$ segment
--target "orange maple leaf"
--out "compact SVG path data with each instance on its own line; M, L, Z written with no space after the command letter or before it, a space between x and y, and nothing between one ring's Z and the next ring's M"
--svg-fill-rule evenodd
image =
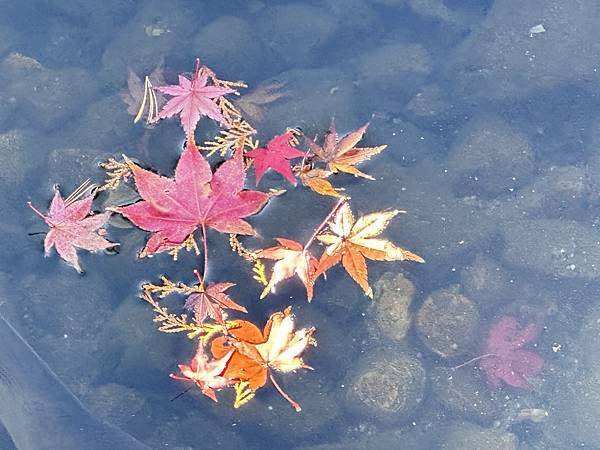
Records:
M372 298L373 293L368 281L368 270L365 258L384 261L407 260L423 263L424 259L413 253L397 246L388 240L376 238L387 226L390 220L402 211L397 210L376 212L360 217L356 222L349 206L346 202L337 212L332 221L327 224L331 233L323 233L317 236L318 240L328 246L320 259L318 267L314 277L315 279L327 270L340 262L348 273L361 287L367 296Z
M271 370L282 372L293 372L300 368L313 369L302 360L301 356L308 344L316 346L316 340L312 337L315 327L305 328L294 331L294 323L290 306L283 311L279 311L272 314L262 332L252 323L245 321L238 321L236 328L229 330L229 335L217 338L212 342L211 350L215 358L222 358L233 349L235 350L228 362L225 370L222 375L228 379L247 383L250 390L254 392L265 385L268 377L279 392L297 411L301 410L300 405L288 396L282 389L273 377Z

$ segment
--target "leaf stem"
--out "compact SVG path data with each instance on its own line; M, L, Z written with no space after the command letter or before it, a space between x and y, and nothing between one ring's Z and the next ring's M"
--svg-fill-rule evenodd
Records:
M282 396L293 406L297 413L301 411L301 406L296 402L286 393L283 390L277 382L269 370L269 377L275 387Z
M201 227L202 229L203 246L204 258L204 266L202 275L201 279L199 276L200 285L201 289L203 287L207 272L208 268L208 261L207 242L206 226L203 222Z
M496 354L492 353L488 353L473 358L457 366L451 368L454 370L456 370L472 363L485 358L490 357L497 356Z
M306 251L314 241L316 237L322 230L330 219L343 205L348 199L348 197L341 197L334 207L316 229L310 238L304 246L303 250Z

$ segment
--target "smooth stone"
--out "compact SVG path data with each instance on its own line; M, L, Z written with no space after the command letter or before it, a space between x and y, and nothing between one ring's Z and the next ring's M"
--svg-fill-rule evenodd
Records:
M533 177L533 151L526 136L511 127L499 117L487 116L474 118L466 124L453 142L448 161L448 169L453 179L453 189L457 195L463 197L472 195L485 198L493 198L501 194L506 194L531 182Z
M503 257L511 265L524 269L535 270L553 277L560 277L584 280L596 280L600 275L600 231L595 227L574 221L564 220L525 220L518 222L509 222L503 228L503 235L505 242Z

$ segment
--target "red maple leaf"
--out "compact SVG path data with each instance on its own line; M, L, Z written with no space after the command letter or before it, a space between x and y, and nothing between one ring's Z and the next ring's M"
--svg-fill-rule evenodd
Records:
M529 387L528 379L539 374L543 367L544 361L537 353L521 349L523 346L537 337L540 327L532 323L522 328L513 316L503 316L492 325L484 346L484 354L479 364L481 368L486 374L489 384L494 387L499 387L502 382L514 387L525 389Z
M247 314L247 309L238 304L229 297L225 292L229 288L235 286L235 283L215 283L213 284L208 284L205 289L201 283L200 288L200 292L193 293L188 296L185 303L185 308L194 312L195 319L197 323L203 323L206 318L210 317L225 327L223 316L223 309L229 309L236 310Z
M114 208L140 228L153 233L140 256L146 256L170 249L180 244L199 227L210 227L222 233L231 233L249 235L254 234L254 230L243 218L257 213L270 198L267 194L257 191L243 190L245 179L245 172L241 152L237 151L235 157L224 162L213 174L209 165L190 138L177 164L174 178L163 177L129 162L138 192L143 200L130 206Z
M246 153L246 156L254 159L256 181L256 185L258 185L263 175L268 169L272 169L284 176L289 182L295 185L296 181L290 166L289 160L306 155L289 144L292 137L292 133L289 132L275 137L268 142L266 148L257 148Z
M182 375L169 374L174 379L194 382L201 392L217 403L216 395L214 391L232 385L232 381L222 376L225 369L234 352L233 349L220 358L210 361L205 352L201 341L199 341L197 350L194 357L189 365L183 364L178 365Z
M277 238L279 245L259 251L256 257L277 260L273 267L271 278L261 294L261 299L267 296L279 282L296 275L300 278L306 288L308 301L310 302L313 296L314 276L318 265L318 261L300 242L282 238Z
M46 235L44 243L45 255L48 256L51 249L55 247L60 257L75 268L78 272L82 272L75 249L80 248L91 251L103 250L118 245L109 241L104 238L105 232L103 227L110 217L110 212L90 215L93 199L92 194L78 201L65 202L61 196L59 190L55 187L55 193L47 216L40 212L28 201L29 207L45 220L50 229Z
M231 126L223 115L219 106L215 100L224 95L234 92L234 90L226 86L207 85L209 77L208 71L203 65L201 68L198 61L191 81L183 75L179 75L179 85L156 86L155 89L163 93L173 96L164 106L158 115L159 119L172 117L174 115L179 114L182 126L187 136L192 135L202 115L207 116L227 127Z

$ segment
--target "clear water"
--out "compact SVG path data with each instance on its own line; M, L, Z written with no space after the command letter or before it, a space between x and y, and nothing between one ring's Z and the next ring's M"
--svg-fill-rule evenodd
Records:
M600 128L598 74L600 10L594 0L556 1L329 0L300 2L69 0L17 2L0 0L0 161L2 253L0 264L0 311L94 415L115 425L153 448L397 448L600 448L596 418L600 410L599 206ZM134 257L148 236L138 229L109 227L110 239L122 243L117 255L79 253L86 274L78 275L54 254L43 259L43 224L26 206L27 200L44 210L56 182L67 194L88 177L100 183L104 176L96 163L123 153L169 176L181 150L182 132L174 119L151 129L133 124L119 95L126 86L127 66L144 75L162 63L168 80L192 68L196 56L225 79L244 79L252 89L262 83L281 83L285 96L265 106L257 137L264 142L289 127L299 127L308 135L322 134L333 115L341 134L370 121L365 145L389 144L386 151L361 167L376 178L375 182L339 176L358 215L391 207L408 211L391 222L385 236L425 257L426 264L369 262L370 281L378 289L372 303L340 268L318 284L314 301L307 305L302 287L292 280L264 301L257 300L261 289L251 278L248 266L229 250L226 236L209 234L212 279L237 281L233 297L249 309L249 319L263 323L272 312L293 304L299 326L316 325L319 346L305 353L314 370L279 377L288 392L304 406L298 414L269 385L244 407L234 410L227 392L217 405L193 390L172 401L186 386L168 378L178 362L190 360L194 347L185 338L157 332L151 310L137 298L142 281L157 281L160 274L191 283L202 262L189 253L175 263L166 255L140 260ZM493 323L502 316L513 316L523 325L534 324L539 331L525 347L544 358L543 371L527 380L528 389L491 385L479 361L462 364L485 353L483 344ZM267 247L277 235L305 241L333 203L297 187L250 220L263 238L253 244ZM380 281L401 273L416 286L407 337L397 330L407 323L392 319L376 302L393 301L395 285ZM14 448L9 436L0 428L0 448ZM205 121L198 135L209 137L215 130ZM375 374L370 383L356 381L368 370ZM282 184L275 174L263 186ZM166 303L175 309L181 298Z

